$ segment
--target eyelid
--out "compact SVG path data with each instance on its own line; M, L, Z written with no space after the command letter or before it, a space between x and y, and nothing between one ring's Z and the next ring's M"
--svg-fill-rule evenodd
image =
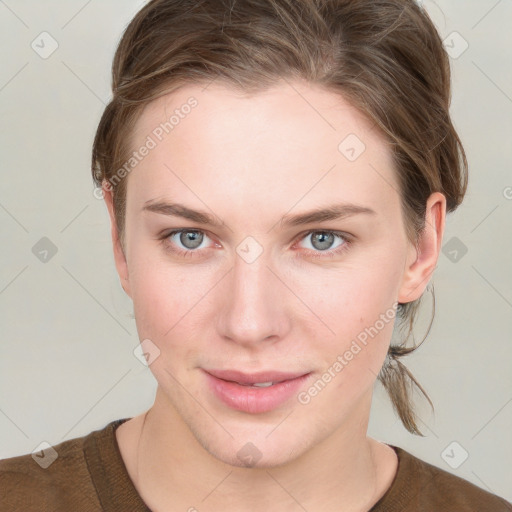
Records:
M209 234L206 230L198 228L177 228L172 230L161 232L163 233L157 237L163 242L168 242L171 237L179 233L196 232L200 233L204 235L209 238L216 243L214 239ZM192 250L188 250L177 248L177 251L193 253L194 252L200 252L206 249L205 248L201 249Z
M317 228L315 229L310 229L306 231L301 233L294 238L299 239L301 239L313 233L328 233L336 235L347 240L354 238L351 234L341 231L333 229L329 229Z
M332 234L342 239L343 243L334 249L328 249L324 251L314 251L310 249L303 249L314 258L327 258L339 255L349 247L353 241L353 236L347 233L341 231L329 229L311 229L297 235L294 239L293 247L294 246L308 236L314 233L327 233ZM158 237L162 243L166 243L170 244L169 239L176 234L186 232L198 232L203 234L213 240L212 238L206 230L198 228L179 228L169 231L165 231L160 235ZM198 249L194 250L177 248L170 250L181 255L191 255L189 256L199 255L208 248Z
M303 249L314 258L332 258L340 255L352 245L354 236L341 231L328 229L311 229L296 236L297 244L305 238L314 233L325 233L332 234L342 239L344 243L333 249L328 249L324 251L316 251L309 249Z

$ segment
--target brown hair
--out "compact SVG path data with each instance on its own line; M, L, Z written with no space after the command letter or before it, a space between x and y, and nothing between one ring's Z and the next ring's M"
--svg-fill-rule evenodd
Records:
M412 0L152 0L138 12L126 29L116 51L112 68L113 98L107 106L99 123L92 150L92 173L97 186L112 185L117 228L123 241L127 181L115 174L130 157L132 129L143 109L150 101L188 84L207 84L217 79L248 94L265 90L282 78L301 79L344 97L382 131L391 148L399 182L405 229L409 240L416 245L424 228L427 198L436 190L446 195L447 213L455 210L462 201L467 187L467 163L463 147L450 118L450 65L440 37L427 13ZM412 402L412 391L415 385L432 405L426 393L398 358L413 352L417 346L405 347L411 332L420 300L398 305L397 318L402 326L408 323L409 331L403 340L389 348L388 356L378 377L390 395L394 408L408 431L420 435Z

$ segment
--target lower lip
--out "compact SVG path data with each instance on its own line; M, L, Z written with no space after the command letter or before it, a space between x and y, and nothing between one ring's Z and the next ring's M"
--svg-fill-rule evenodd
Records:
M245 386L232 382L223 380L215 377L205 371L209 387L219 400L230 407L237 410L254 414L268 412L278 407L297 394L301 387L311 374L307 374L296 378L285 381L266 387L259 387Z

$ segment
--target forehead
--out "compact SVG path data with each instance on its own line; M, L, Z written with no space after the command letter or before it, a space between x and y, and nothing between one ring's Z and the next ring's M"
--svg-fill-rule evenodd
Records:
M300 201L302 206L317 206L328 201L353 201L355 197L368 203L397 204L398 186L389 146L380 132L356 109L340 95L300 82L282 81L279 86L248 96L216 82L208 86L189 85L148 104L137 122L131 138L132 148L136 151L150 139L152 148L129 176L129 196L138 203L176 193L188 196L198 206L197 197L208 197L217 205L230 195L230 206L261 208L262 202L280 205L280 211Z

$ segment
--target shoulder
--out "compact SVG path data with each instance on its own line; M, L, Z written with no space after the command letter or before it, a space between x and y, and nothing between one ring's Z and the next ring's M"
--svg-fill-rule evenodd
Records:
M0 460L0 486L2 492L0 496L0 512L20 510L25 512L45 510L59 511L70 510L100 510L95 493L94 488L83 452L84 443L88 436L84 436L62 442L53 446L47 445L37 452L17 456Z
M398 493L403 500L401 504L409 507L404 510L425 511L450 510L450 512L512 512L512 504L500 497L479 487L464 479L426 462L414 456L401 448L393 447L398 455L399 465L396 480L392 487L398 487Z

